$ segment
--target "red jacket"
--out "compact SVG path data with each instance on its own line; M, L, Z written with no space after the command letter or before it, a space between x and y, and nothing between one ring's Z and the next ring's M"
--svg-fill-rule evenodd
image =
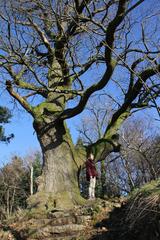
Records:
M93 160L89 158L88 158L86 162L86 177L89 182L91 176L92 177L98 177L98 173L97 173L94 160Z

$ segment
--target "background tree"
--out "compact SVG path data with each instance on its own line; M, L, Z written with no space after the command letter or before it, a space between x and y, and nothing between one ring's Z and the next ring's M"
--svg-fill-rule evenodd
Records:
M0 186L1 196L1 208L5 209L5 211L7 215L8 218L18 206L23 207L24 207L24 197L26 200L26 192L22 189L20 185L24 175L25 175L25 168L24 170L22 159L15 156L14 158L13 156L11 163L6 164L3 168L1 168L0 176L1 182Z
M11 119L11 114L9 110L5 107L0 106L0 124L1 124L9 123L10 117ZM11 139L12 138L15 136L12 134L8 136L5 136L4 131L4 129L2 125L0 125L0 141L9 142Z
M42 167L41 153L37 152L36 152L29 155L28 155L23 159L17 156L12 157L11 161L0 168L0 218L6 218L10 216L16 211L20 208L26 208L27 204L27 199L30 195L30 170L28 162L26 162L26 159L32 158L33 174L33 192L34 194L37 190L36 178L40 175Z
M82 201L79 192L77 174L86 159L87 152L92 151L98 161L103 160L110 152L119 151L117 132L121 125L134 109L141 109L145 107L156 107L159 113L156 100L159 96L159 81L158 77L160 68L159 61L158 37L157 33L159 29L158 18L159 1L155 0L154 7L152 1L136 0L111 0L106 1L88 0L72 0L68 1L32 0L27 1L19 0L1 1L0 14L1 27L0 34L0 64L6 83L6 88L9 94L20 103L33 118L33 125L43 151L43 170L39 182L38 193L39 197L34 196L29 200L43 207L50 198L59 207L69 207ZM88 101L92 94L103 89L121 83L123 87L118 101L118 107L110 119L102 137L97 141L86 148L80 149L76 152L65 121L83 112Z
M97 164L97 168L99 169L99 174L100 178L97 185L97 196L101 197L118 196L122 194L127 194L134 189L146 183L156 179L160 176L159 167L159 129L154 128L155 122L153 118L148 118L146 113L141 113L141 116L131 116L121 127L119 131L121 146L121 151L118 153L113 153L106 157L104 160ZM87 113L81 120L81 124L78 126L79 136L81 140L80 143L87 145L97 140L100 132L103 136L103 132L108 121L108 116L113 114L115 102L109 100L107 94L104 94L98 97L94 96L87 106ZM83 196L87 197L88 192L85 174L85 169L81 173L80 183L82 194ZM77 144L79 144L78 140Z
M109 196L111 192L113 195L117 194L118 189L119 194L126 194L130 193L133 189L138 188L144 184L160 177L158 158L159 156L159 131L153 131L153 121L151 126L151 123L149 119L139 118L140 119L135 118L131 118L126 121L121 129L120 133L121 145L121 151L116 157L113 152L106 160L106 182L108 187L107 192ZM117 189L115 192L109 191L113 188ZM110 188L108 183L112 186Z
M37 186L38 188L36 180L41 174L42 170L42 160L41 153L39 152L33 152L29 154L28 153L24 160L29 171L28 170L27 178L30 179L26 181L29 181L30 191L30 195L31 195L37 192ZM28 175L29 173L29 177Z
M153 131L154 130L150 131L151 127L151 121L142 119L140 120L129 121L125 126L125 131L123 128L122 137L122 148L121 152L122 162L127 175L126 188L129 192L135 187L139 187L143 184L156 179L160 176L158 159L159 155L159 134Z
M77 129L79 133L80 139L81 141L77 140L77 145L82 143L86 146L92 144L100 139L101 139L104 134L107 123L108 124L110 116L113 114L113 101L109 100L108 96L105 92L103 94L97 97L97 96L92 97L92 98L89 102L86 107L86 112L85 116L81 119L81 124L77 126ZM106 195L106 161L104 158L102 161L97 164L97 169L99 173L98 182L97 180L96 187L96 196L99 197L104 198L104 195ZM86 179L85 169L83 169L81 173L80 179L82 195L85 197L89 196L88 195L88 183Z

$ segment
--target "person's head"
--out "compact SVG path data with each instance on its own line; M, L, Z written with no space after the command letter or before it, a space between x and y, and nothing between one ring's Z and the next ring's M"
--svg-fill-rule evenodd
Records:
M92 160L94 160L94 156L91 152L89 155L89 158Z

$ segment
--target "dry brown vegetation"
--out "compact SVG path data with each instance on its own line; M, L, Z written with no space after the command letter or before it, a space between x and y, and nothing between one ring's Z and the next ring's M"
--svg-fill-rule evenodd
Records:
M44 215L40 220L40 215L35 219L28 217L28 222L22 218L20 222L12 223L10 225L4 224L0 227L4 229L0 233L3 240L8 239L20 240L21 239L44 239L43 236L47 239L92 240L145 240L159 240L160 233L160 180L158 180L145 185L140 189L135 190L128 199L126 198L113 199L109 201L102 201L90 202L84 207L75 209L69 213L63 212L53 212L48 215L48 219L44 219ZM11 236L11 238L7 237Z
M103 229L105 227L107 231L98 234L94 234L96 235L90 239L95 240L127 240L160 240L160 180L156 180L158 181L153 181L145 185L140 189L135 190L131 195L126 202L122 204L121 208L116 208L110 213L109 217L103 219L101 222L97 223L95 227Z

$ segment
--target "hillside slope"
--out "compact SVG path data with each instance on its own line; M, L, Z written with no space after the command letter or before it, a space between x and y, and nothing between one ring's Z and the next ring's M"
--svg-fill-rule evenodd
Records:
M141 189L137 189L127 198L122 198L105 201L98 199L95 201L87 201L86 206L80 206L67 212L64 212L59 209L55 209L50 212L44 214L36 212L36 214L26 211L22 214L11 221L2 223L0 227L0 239L5 240L35 240L33 239L41 240L45 239L52 240L93 240L160 240L160 179L143 186Z
M127 198L126 202L122 202L122 206L120 208L116 208L110 213L109 217L104 218L102 221L96 223L95 228L102 228L100 229L106 228L106 231L95 235L89 239L96 240L104 240L102 239L109 240L160 240L160 178L159 180L150 182L151 183L144 185L141 189L137 189Z

